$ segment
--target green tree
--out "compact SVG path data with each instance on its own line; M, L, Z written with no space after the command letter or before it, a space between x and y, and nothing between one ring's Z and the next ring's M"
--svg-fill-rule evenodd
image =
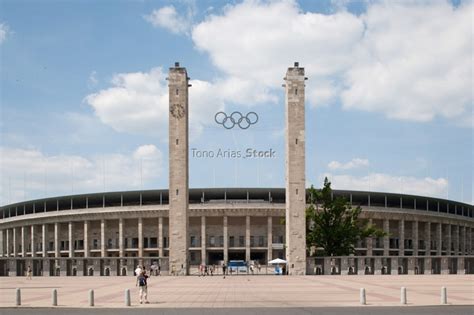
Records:
M352 207L344 197L333 197L331 184L326 177L324 181L324 186L321 190L317 190L312 185L309 191L309 205L306 210L307 236L307 248L315 247L319 247L323 248L323 253L317 252L325 256L344 256L354 253L357 241L369 237L381 237L386 235L383 231L370 224L368 220L358 219L362 210L360 206Z

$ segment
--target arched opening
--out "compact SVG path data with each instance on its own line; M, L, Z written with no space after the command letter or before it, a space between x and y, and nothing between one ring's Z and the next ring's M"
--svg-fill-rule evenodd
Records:
M316 275L322 275L322 268L321 267L317 267L316 270Z
M110 276L110 268L105 268L104 272L105 276Z
M94 274L94 270L91 266L88 270L88 276L93 276Z
M126 276L127 275L127 271L125 267L124 266L121 270L121 276Z
M72 271L72 276L77 276L77 268L73 268Z
M404 267L400 266L398 268L398 274L403 274L403 268Z
M366 275L371 274L371 270L370 266L366 266L365 269L365 273Z

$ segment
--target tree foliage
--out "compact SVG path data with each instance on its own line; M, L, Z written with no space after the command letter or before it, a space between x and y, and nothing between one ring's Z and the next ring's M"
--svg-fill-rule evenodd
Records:
M373 225L369 224L368 220L358 219L361 212L360 206L352 207L345 198L339 197L333 197L331 183L325 177L324 186L321 190L317 190L312 186L309 191L309 205L306 210L307 234L307 248L318 247L323 248L322 256L344 256L354 253L357 241L369 237L383 237L385 233Z

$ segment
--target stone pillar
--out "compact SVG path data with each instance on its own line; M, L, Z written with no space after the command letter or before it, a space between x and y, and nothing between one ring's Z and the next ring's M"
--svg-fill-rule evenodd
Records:
M458 257L457 260L457 274L464 274L466 273L465 266L465 258L463 257Z
M250 233L251 235L250 226L250 216L247 215L246 217L246 221L245 240L245 258L246 262L249 262L250 260L250 249L251 251L250 244Z
M348 275L349 267L349 262L347 257L343 257L342 259L341 257L341 275Z
M446 248L446 253L447 255L451 255L452 249L451 242L452 244L452 235L451 237L452 230L451 225L452 224L448 223L446 229L446 233L444 240L445 238Z
M0 257L3 257L4 255L4 230L0 230Z
M399 235L399 256L404 256L404 252L405 248L404 244L405 236L404 238L405 232L405 221L402 219L398 221L399 227L398 231Z
M57 222L55 222L54 227L54 248L55 256L56 258L60 257L59 240L59 223Z
M454 251L454 255L457 255L461 254L459 252L460 243L459 242L460 226L458 225L453 225L454 231L453 235Z
M22 225L20 230L21 232L20 237L21 235L21 256L24 257L26 256L25 239L25 227L23 226Z
M10 257L10 240L11 242L10 235L10 229L6 229L6 241L5 245L6 249L6 256L9 257Z
M360 275L365 275L365 259L360 257L360 258L357 259L357 274Z
M431 254L431 224L430 222L426 222L425 225L425 234L424 238L425 242L425 256L430 256ZM431 271L431 266L430 269ZM425 269L426 271L426 268Z
M17 257L18 248L17 241L17 228L13 227L15 228L12 228L13 247L13 252L12 250L13 257Z
M416 258L412 257L408 257L407 260L408 261L407 265L408 271L407 269L407 274L412 275L414 275L415 274Z
M139 217L138 220L138 257L140 257L140 260L143 256L143 218ZM139 264L143 264L142 262ZM176 269L179 270L179 269L180 268Z
M164 257L163 237L163 217L159 217L158 220L158 239L159 253L159 257Z
M223 218L223 227L224 249L224 255L223 253L225 263L228 263L228 218L229 217L225 216Z
M30 234L31 252L31 257L35 257L36 256L35 239L35 226L33 225L31 225L30 230Z
M306 233L305 210L306 206L305 181L305 75L304 68L300 68L298 63L295 63L293 67L288 68L285 79L286 103L286 203L286 256L289 268L288 275L304 275L306 272Z
M273 259L272 256L273 249L272 244L273 240L272 242L273 235L272 230L273 229L272 224L273 220L271 216L270 215L267 219L267 258L267 262Z
M100 226L101 230L101 257L106 257L106 252L105 235L105 230L106 224L105 219L102 219L101 222Z
M441 256L441 274L449 274L449 260L447 256L443 256L442 258Z
M324 260L324 275L331 275L331 269L332 265L331 262L331 258L329 257L325 257Z
M383 239L383 244L384 248L383 255L385 256L389 256L389 235L390 231L389 226L389 221L388 219L384 219L383 222L383 231L387 234Z
M374 275L381 275L382 273L382 258L380 257L375 257L374 260Z
M367 254L365 255L369 256L373 256L373 244L374 238L372 237L368 237L367 239L366 237ZM371 217L369 220L369 225L373 225L373 221ZM361 274L365 274L365 271L364 269L364 273ZM363 268L365 269L365 267Z
M442 254L442 223L440 222L438 223L437 224L437 255L441 256Z
M418 252L419 248L419 239L418 224L418 220L414 220L413 222L412 220L412 230L413 248L413 255L416 256L420 253Z
M124 250L124 245L123 228L123 218L119 218L119 257L125 257Z
M471 226L468 226L467 229L467 241L468 255L472 254L472 230Z
M424 258L424 274L428 274L426 275L432 274L432 260L430 256L428 256Z
M89 221L85 220L84 223L84 257L86 258L90 256L89 238Z
M74 255L74 246L73 241L74 243L73 236L73 222L70 221L68 224L68 235L69 247L68 251L69 257L73 257Z
M46 242L47 238L46 234L47 232L47 228L46 224L42 224L42 257L47 257L47 244ZM44 271L43 274L47 273L48 272ZM43 263L44 265L44 260ZM43 267L44 269L44 266Z
M175 67L169 69L168 84L169 82L169 190L169 257L170 269L174 266L181 276L188 274L188 252L189 242L188 235L189 219L188 215L189 185L189 166L188 155L189 151L188 138L188 121L189 115L188 96L189 80L186 69L175 62Z
M465 255L466 253L466 226L460 226L460 235L461 241L460 239L461 251L461 255Z
M206 218L205 216L201 216L201 263L203 264L207 264L206 259Z
M390 274L393 275L398 275L398 266L399 266L398 262L398 258L396 257L392 257L391 260L391 267Z

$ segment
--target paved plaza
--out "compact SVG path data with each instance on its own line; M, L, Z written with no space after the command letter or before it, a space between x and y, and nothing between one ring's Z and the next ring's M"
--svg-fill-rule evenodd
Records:
M359 289L365 287L367 295L367 308L378 306L400 306L400 287L407 287L408 306L422 306L439 305L441 287L446 286L448 294L448 305L474 305L474 276L470 275L364 276L301 276L295 277L273 276L244 276L229 276L224 279L220 276L191 277L152 277L149 281L148 292L150 304L138 304L138 292L134 277L40 277L29 280L18 277L2 277L0 291L0 307L15 307L15 288L21 288L22 308L33 307L51 307L51 290L58 289L58 307L76 308L88 307L88 290L95 289L95 308L124 308L124 290L131 288L132 308L188 308L192 309L217 308L299 308L359 306Z

